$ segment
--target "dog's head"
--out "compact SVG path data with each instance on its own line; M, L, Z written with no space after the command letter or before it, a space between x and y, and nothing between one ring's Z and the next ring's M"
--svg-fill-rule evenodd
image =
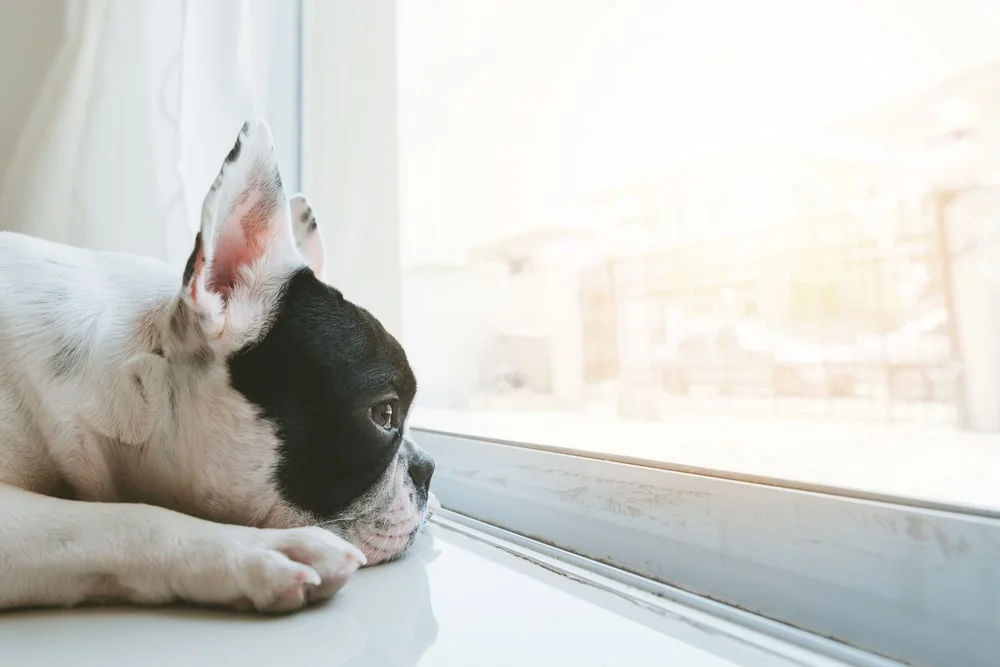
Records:
M434 462L404 434L405 421L416 391L416 380L402 348L371 313L346 299L337 289L323 282L323 241L311 207L301 195L287 200L274 155L271 134L264 121L251 120L243 126L204 202L201 229L184 272L181 298L171 320L178 354L187 354L189 368L201 357L225 360L227 390L240 399L253 417L234 419L219 438L254 440L257 454L230 445L226 456L257 456L239 482L252 493L271 494L300 515L327 527L360 546L371 564L394 559L407 549L426 520ZM254 466L269 468L255 477ZM274 449L264 458L260 449Z

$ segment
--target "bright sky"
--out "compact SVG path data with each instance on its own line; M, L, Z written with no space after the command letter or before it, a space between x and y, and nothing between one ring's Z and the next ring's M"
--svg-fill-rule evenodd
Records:
M505 0L401 0L400 5L400 94L404 243L407 258L457 250L476 241L548 223L582 197L654 167L662 167L730 134L757 128L817 127L1000 55L1000 2L993 0Z

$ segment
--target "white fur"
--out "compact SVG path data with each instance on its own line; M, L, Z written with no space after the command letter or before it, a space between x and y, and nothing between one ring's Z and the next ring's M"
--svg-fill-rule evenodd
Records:
M301 194L295 194L290 200L290 210L293 229L297 247L308 265L320 280L326 280L324 261L325 252L322 234L316 223L316 219L311 205L305 196Z
M223 294L210 288L222 237L236 233L228 226L261 201L255 187L274 165L270 131L261 121L250 121L241 133L242 151L235 161L225 164L206 200L202 223L204 260L190 287L181 285L180 270L155 261L127 255L91 252L0 231L0 608L25 605L68 605L106 599L149 604L180 600L283 612L332 595L359 565L396 558L407 546L426 517L426 509L417 506L407 468L413 445L407 441L380 481L323 530L313 518L283 502L271 477L279 445L271 428L229 383L224 355L261 335L269 324L282 282L307 259L316 272L315 249L321 238L295 229L283 191L273 201L265 253L238 267L232 288Z

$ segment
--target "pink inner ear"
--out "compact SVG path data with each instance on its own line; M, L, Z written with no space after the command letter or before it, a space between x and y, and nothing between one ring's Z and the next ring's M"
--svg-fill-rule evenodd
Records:
M197 303L198 297L197 289L202 272L204 268L205 258L205 254L204 245L200 242L201 236L200 233L198 237L199 241L195 263L192 273L192 276L189 283L190 297L193 303Z
M209 289L226 299L240 279L240 271L261 257L268 247L269 217L273 203L269 207L266 202L257 201L246 211L233 210L225 221L221 222L222 229L216 243L208 285Z

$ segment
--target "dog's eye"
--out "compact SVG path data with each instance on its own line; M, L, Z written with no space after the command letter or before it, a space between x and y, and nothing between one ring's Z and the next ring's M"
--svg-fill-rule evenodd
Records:
M374 424L384 429L390 429L394 426L395 409L392 401L386 401L370 408L370 417Z

